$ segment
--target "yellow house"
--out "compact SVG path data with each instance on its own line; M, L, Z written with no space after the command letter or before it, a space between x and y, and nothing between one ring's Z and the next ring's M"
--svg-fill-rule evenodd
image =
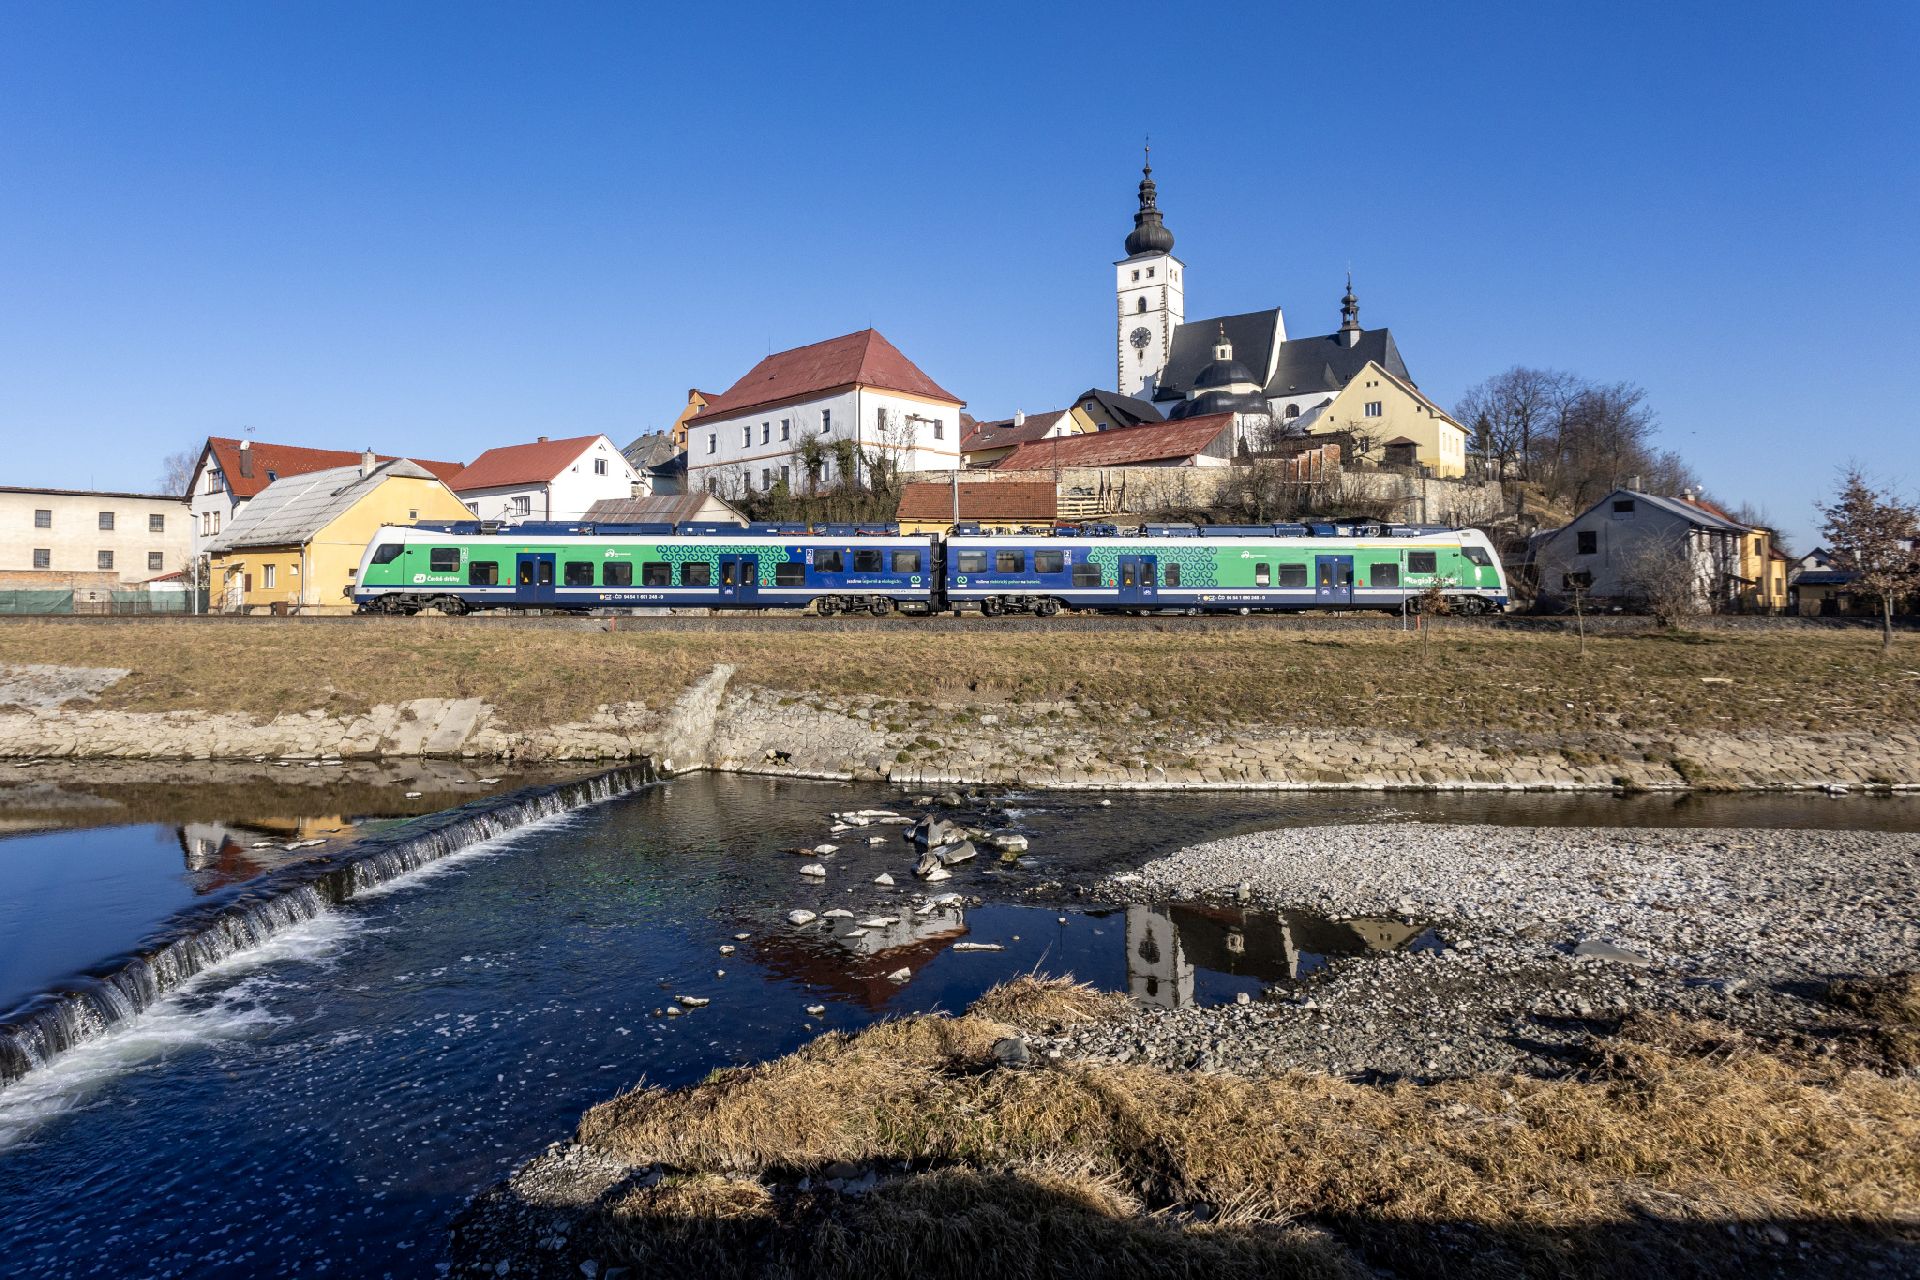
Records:
M673 445L676 450L684 452L687 446L688 423L703 410L714 397L695 388L689 390L687 403L670 429Z
M276 609L306 613L350 613L354 608L348 593L370 539L381 526L423 520L467 520L473 517L458 497L428 470L405 458L379 464L367 453L360 464L283 477L264 488L226 530L208 545L210 587L215 606L224 612L244 613Z
M1369 459L1388 464L1426 467L1437 477L1458 477L1465 474L1468 433L1464 427L1410 383L1390 373L1378 361L1369 361L1340 391L1305 409L1290 403L1276 426L1317 436L1344 432L1372 446Z

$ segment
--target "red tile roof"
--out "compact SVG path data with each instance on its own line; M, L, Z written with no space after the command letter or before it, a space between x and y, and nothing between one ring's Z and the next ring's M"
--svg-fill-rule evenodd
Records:
M1057 515L1057 495L1053 483L1023 481L1001 482L963 481L959 487L961 519L1000 522L1052 523ZM950 521L953 514L953 489L949 483L923 482L904 485L896 519L902 521Z
M1046 470L1058 467L1103 467L1160 462L1207 453L1223 433L1231 430L1234 414L1222 413L1163 423L1145 424L1095 433L1062 436L1021 445L994 465L994 470Z
M875 330L870 329L767 356L725 392L711 398L692 420L701 421L844 387L859 386L902 392L958 405L964 403L940 387Z
M1045 438L1071 411L1061 410L1026 415L1023 423L1015 427L1013 419L974 423L973 428L963 433L961 449L966 452L1013 446Z
M485 451L448 483L457 493L504 486L550 482L583 454L600 436L588 435L554 440L541 440L525 444L498 447Z
M239 438L208 437L207 444L233 495L241 499L253 498L277 477L296 475L360 463L360 451L318 449L252 441L244 452ZM444 482L449 482L464 469L462 463L431 461L415 458L415 462ZM376 455L376 462L393 462L399 455Z

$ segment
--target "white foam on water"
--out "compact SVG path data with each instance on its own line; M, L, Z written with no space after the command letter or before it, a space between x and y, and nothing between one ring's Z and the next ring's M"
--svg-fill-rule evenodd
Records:
M282 1020L268 1009L273 989L284 984L259 971L289 962L330 963L360 934L387 931L363 922L350 904L412 888L505 852L523 837L563 826L580 818L575 809L532 821L355 893L346 910L330 909L272 935L260 944L235 953L190 978L142 1012L115 1025L102 1036L77 1043L45 1065L0 1088L0 1153L25 1141L52 1119L87 1106L102 1088L119 1077L178 1052L253 1035ZM206 989L230 982L207 1001Z
M287 962L329 963L342 952L358 927L353 917L329 911L279 932L260 945L238 953L197 974L143 1012L116 1025L103 1035L80 1043L0 1090L0 1153L25 1142L48 1121L86 1107L103 1086L131 1071L179 1052L251 1036L283 1020L268 1009L273 990L283 984L255 971Z

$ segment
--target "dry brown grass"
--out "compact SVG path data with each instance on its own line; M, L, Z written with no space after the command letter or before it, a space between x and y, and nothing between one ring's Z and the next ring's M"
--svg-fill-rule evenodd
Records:
M417 696L479 696L495 704L510 725L530 727L581 719L600 703L636 700L660 705L720 662L735 663L742 682L798 695L877 695L906 703L909 718L931 706L1076 701L1091 713L1138 704L1161 717L1319 728L1365 727L1439 733L1499 729L1546 732L1595 729L1874 730L1920 725L1920 640L1901 636L1888 659L1870 634L1775 631L1594 637L1584 662L1568 637L1461 628L1444 631L1423 662L1406 634L1261 626L1191 627L1176 620L1122 631L1052 632L984 626L964 632L919 630L911 620L877 632L780 631L778 641L741 629L577 631L421 619L362 626L0 623L0 661L128 667L134 674L106 694L102 705L145 710L192 708L269 714L318 708L343 712Z
M1431 1085L1370 1086L1304 1073L1266 1080L1075 1064L994 1070L990 1050L999 1038L1071 1017L1101 1016L1102 1000L1016 984L983 1002L1001 1016L923 1017L824 1038L772 1064L720 1072L689 1090L642 1089L591 1109L578 1140L627 1161L755 1189L728 1196L752 1200L751 1258L762 1273L867 1274L928 1250L969 1249L966 1267L932 1264L932 1275L1119 1274L1112 1257L1194 1273L1355 1275L1355 1254L1368 1264L1446 1275L1722 1274L1714 1262L1743 1256L1724 1224L1784 1224L1817 1249L1798 1261L1864 1251L1894 1258L1920 1222L1920 1081L1757 1053L1676 1025L1656 1043L1616 1038L1599 1044L1603 1067L1578 1079L1481 1078ZM609 1224L637 1263L671 1260L661 1249L684 1215L656 1197L625 1201ZM795 1194L796 1177L840 1162L900 1172L864 1199ZM1203 1228L1178 1215L1196 1205L1213 1215ZM1341 1244L1301 1231L1302 1224L1331 1228Z

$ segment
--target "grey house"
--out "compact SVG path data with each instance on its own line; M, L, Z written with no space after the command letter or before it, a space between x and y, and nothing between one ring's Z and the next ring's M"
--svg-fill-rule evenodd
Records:
M1528 558L1540 599L1561 602L1579 591L1595 601L1630 603L1646 598L1650 578L1663 573L1687 572L1699 607L1712 610L1734 601L1739 591L1740 539L1750 531L1694 503L1691 492L1676 499L1623 488L1612 491L1564 527L1538 534L1530 542Z

